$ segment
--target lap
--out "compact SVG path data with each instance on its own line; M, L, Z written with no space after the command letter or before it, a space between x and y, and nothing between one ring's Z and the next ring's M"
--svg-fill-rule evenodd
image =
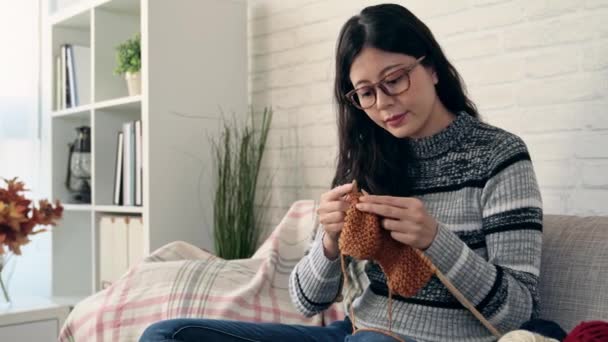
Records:
M205 319L175 319L158 322L148 327L142 336L139 342L176 342L205 341L240 342L258 342L277 341L300 342L325 342L329 341L342 342L397 342L395 338L381 333L370 331L359 331L351 336L352 328L351 322L348 318L344 320L335 322L326 327L282 324L272 323L256 323L237 321ZM405 342L416 342L406 338Z
M344 340L344 342L397 342L401 341L408 342L417 342L414 340L406 337L400 336L401 340L395 338L389 335L373 331L362 330L355 333L356 334L348 335Z
M351 333L350 321L337 321L326 327L269 323L258 323L224 320L202 319L172 319L153 324L147 328L139 342L166 341L178 341L183 342L202 341L244 342L253 341L257 342L274 341L304 342L331 341L343 341L346 336Z

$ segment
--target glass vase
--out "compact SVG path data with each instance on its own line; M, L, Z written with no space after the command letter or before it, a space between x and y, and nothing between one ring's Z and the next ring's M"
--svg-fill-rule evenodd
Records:
M0 254L0 308L11 307L11 298L9 292L9 286L10 279L14 270L12 259L14 258L14 255L6 253L4 254Z

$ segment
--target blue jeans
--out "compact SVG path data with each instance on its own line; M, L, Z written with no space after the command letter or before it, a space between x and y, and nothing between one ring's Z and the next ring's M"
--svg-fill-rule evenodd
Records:
M146 329L141 337L140 342L252 342L273 342L277 341L300 342L397 342L395 338L381 333L369 331L360 331L353 335L351 322L348 317L341 321L337 321L325 327L268 323L255 323L224 320L202 319L172 319L154 323ZM416 342L412 339L403 338L407 342Z

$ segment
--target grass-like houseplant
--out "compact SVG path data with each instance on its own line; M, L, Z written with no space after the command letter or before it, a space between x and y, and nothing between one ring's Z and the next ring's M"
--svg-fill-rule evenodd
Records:
M116 47L117 54L116 55L116 61L117 65L115 71L116 74L120 75L124 74L127 81L129 95L133 96L141 94L141 37L138 32L133 38L129 39Z
M256 127L256 115L252 109L245 125L239 125L236 119L224 121L223 129L218 139L212 142L217 178L214 203L214 226L213 230L216 255L225 259L239 259L248 258L254 254L262 231L262 213L256 212L255 203L256 193L266 201L268 197L258 193L258 181L261 163L264 152L272 118L272 109L266 107L259 118L260 127Z

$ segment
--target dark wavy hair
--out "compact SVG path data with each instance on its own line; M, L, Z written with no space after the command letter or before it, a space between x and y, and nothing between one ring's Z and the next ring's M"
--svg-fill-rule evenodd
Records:
M456 113L463 111L474 117L478 117L476 107L467 96L461 77L446 57L428 27L406 8L393 4L383 4L364 8L359 15L354 16L347 21L342 28L337 43L335 64L336 68L334 94L338 107L337 118L339 138L339 152L336 172L331 187L355 180L365 189L374 194L385 194L406 196L410 193L411 183L407 175L408 166L412 161L407 139L398 139L372 121L363 111L351 105L344 95L354 88L349 77L352 63L364 47L372 47L389 52L406 54L416 58L426 56L422 64L433 68L438 76L436 91L440 100L449 111Z

